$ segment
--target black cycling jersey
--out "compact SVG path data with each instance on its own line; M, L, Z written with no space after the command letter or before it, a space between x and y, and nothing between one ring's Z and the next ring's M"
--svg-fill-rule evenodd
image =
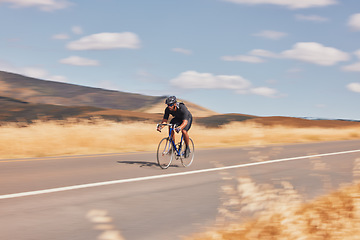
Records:
M184 103L178 103L177 106L177 110L175 111L169 111L171 110L167 107L165 110L164 116L163 118L167 120L168 120L170 114L175 118L181 120L185 120L185 119L189 121L192 119L192 115L191 114L187 108Z

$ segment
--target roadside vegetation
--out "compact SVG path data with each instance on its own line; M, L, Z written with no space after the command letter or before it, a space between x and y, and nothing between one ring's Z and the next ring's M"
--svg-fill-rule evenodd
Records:
M0 158L19 158L87 154L147 151L155 151L159 140L167 135L166 128L160 134L156 130L156 124L143 122L132 123L116 122L96 118L91 120L82 120L76 119L53 121L37 121L33 124L19 123L3 123L0 127ZM229 124L216 128L208 128L194 124L189 134L194 140L196 149L203 148L226 147L290 143L360 139L360 127L323 128L319 127L308 127L298 128L274 125L269 127L249 122L238 122Z
M237 223L225 224L221 227L211 230L186 238L186 240L233 240L237 239L246 240L267 240L271 239L278 240L318 239L335 240L352 240L359 239L360 233L360 184L356 184L341 189L328 195L320 197L309 203L299 203L299 198L289 194L285 196L280 194L277 198L264 198L264 195L257 195L266 200L269 208L260 213L258 217L241 223Z

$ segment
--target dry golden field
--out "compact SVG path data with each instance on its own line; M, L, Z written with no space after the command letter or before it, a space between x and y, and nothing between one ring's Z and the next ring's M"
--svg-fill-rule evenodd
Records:
M351 240L360 239L360 184L355 184L341 189L328 195L320 197L309 203L301 203L300 198L290 187L281 193L268 189L260 194L252 182L246 180L247 190L252 193L251 199L258 203L255 198L262 198L262 204L266 200L267 208L257 218L241 223L236 223L224 224L220 227L188 237L186 240L290 240Z
M156 125L152 123L119 123L108 121L101 119L96 119L91 121L85 120L50 121L39 121L30 125L26 125L19 123L13 123L3 124L0 128L0 158L19 158L52 156L86 154L125 152L148 151L155 151L158 143L160 139L167 136L167 130L165 129L160 133L156 131ZM207 128L194 125L190 131L190 136L194 141L196 148L230 147L241 146L289 143L299 143L321 141L360 139L360 127L323 128L319 127L308 127L298 128L282 126L265 126L249 122L233 123L217 128Z

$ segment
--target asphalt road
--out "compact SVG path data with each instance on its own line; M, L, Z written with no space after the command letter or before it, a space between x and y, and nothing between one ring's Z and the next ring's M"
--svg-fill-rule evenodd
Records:
M49 239L56 240L70 239L75 240L104 240L179 239L225 221L240 220L253 215L262 209L252 206L252 211L245 211L247 206L242 200L250 197L245 195L249 191L258 196L266 193L265 189L277 189L277 194L283 197L286 192L295 193L305 201L329 192L359 179L360 175L360 141L339 141L322 143L249 147L239 148L196 150L195 160L191 168L184 168L176 161L168 170L162 170L157 166L155 153L134 153L44 158L0 160L0 239L33 240ZM240 202L232 201L237 198Z

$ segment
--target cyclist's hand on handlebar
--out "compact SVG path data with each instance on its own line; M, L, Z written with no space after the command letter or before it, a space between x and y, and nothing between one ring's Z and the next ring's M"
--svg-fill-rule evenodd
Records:
M178 127L174 130L178 133L181 131L181 127Z
M161 132L162 126L161 125L157 125L157 131Z

